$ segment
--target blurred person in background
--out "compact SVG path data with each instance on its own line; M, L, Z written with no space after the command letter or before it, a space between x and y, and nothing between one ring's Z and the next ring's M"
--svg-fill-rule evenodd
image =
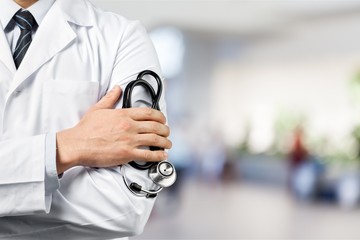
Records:
M304 144L304 131L302 126L300 125L299 125L293 130L291 146L288 156L289 165L288 180L287 184L289 189L293 192L297 191L297 184L296 179L298 176L297 174L300 166L305 163L308 157L308 152Z
M305 146L304 141L304 132L303 127L299 125L294 129L291 149L289 155L289 159L290 175L303 163L305 162L308 157L308 151Z
M309 152L305 145L305 136L303 126L299 125L294 129L292 145L289 155L289 167L288 186L295 197L301 200L313 200L323 196L322 195L325 190L322 182L323 176L325 170L319 159L314 155Z

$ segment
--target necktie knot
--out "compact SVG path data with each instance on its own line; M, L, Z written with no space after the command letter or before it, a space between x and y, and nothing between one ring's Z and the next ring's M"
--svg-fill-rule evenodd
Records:
M16 24L21 30L22 31L32 31L33 27L36 25L36 21L32 14L29 11L25 10L26 11L19 10L14 16L13 18Z

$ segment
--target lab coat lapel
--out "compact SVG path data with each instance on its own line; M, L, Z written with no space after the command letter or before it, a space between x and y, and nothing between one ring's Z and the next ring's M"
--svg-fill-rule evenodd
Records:
M1 24L0 22L0 60L9 70L12 74L14 74L16 70L14 62L10 48L4 32L2 29Z
M14 80L9 92L9 95L24 81L42 66L56 55L73 41L77 36L69 24L63 13L61 8L59 6L56 1L45 17L38 30L18 70L15 74Z

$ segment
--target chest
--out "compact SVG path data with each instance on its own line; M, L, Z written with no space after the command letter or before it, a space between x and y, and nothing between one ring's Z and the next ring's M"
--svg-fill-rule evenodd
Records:
M20 136L38 134L48 132L55 132L66 128L73 127L90 107L98 101L105 92L109 83L109 78L111 75L111 60L106 58L106 53L98 46L92 45L91 41L84 41L80 38L76 38L70 45L63 49L24 80L16 87L15 91L10 92L19 71L12 75L0 63L0 134L2 139L10 138Z

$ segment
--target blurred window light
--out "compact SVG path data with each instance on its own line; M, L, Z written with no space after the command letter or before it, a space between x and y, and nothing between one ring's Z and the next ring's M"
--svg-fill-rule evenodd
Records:
M152 30L149 34L152 40L155 48L157 52L162 70L165 77L170 79L176 77L182 69L184 52L185 52L184 36L180 30L174 27L163 27Z
M270 105L265 104L260 104L254 105L251 114L251 121L252 127L249 138L249 142L250 148L253 153L259 153L266 152L271 146L274 139L272 127L273 127L273 112Z

